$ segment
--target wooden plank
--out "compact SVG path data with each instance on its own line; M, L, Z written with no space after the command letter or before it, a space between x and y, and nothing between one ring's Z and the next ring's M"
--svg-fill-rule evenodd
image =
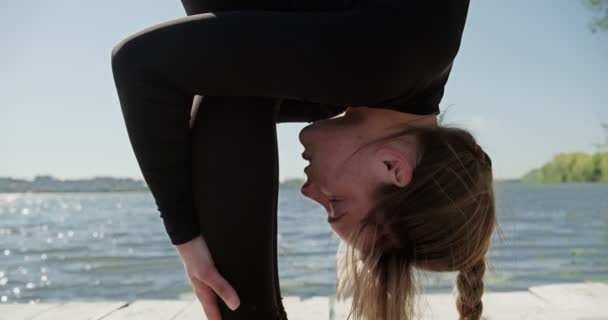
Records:
M571 284L556 284L530 287L529 291L550 304L554 313L570 317L570 319L608 319L608 285L600 283L573 283Z
M204 311L198 299L194 299L192 300L188 300L186 306L173 318L170 320L208 320L204 313Z
M0 320L27 320L31 319L38 314L43 312L47 310L59 307L62 303L38 303L34 304L24 303L8 303L6 304L0 304Z
M417 316L414 318L423 320L458 319L458 315L455 306L455 298L450 294L436 294L428 295L425 294L417 296L416 307ZM350 298L344 301L338 301L333 297L331 297L330 302L332 317L329 319L336 320L347 320L352 301Z
M481 297L484 304L483 318L489 320L526 319L553 319L551 318L539 318L546 315L548 304L537 297L527 292L487 292ZM456 307L456 297L454 293L445 293L441 294L422 294L417 297L416 306L416 310L420 319L427 320L458 319L458 313ZM347 319L351 301L349 298L348 302L334 302L333 307L333 316L332 320L342 320Z
M289 296L287 297L283 297L283 304L289 319L290 320L307 320L312 319L325 320L329 319L329 306L327 297L319 297L303 298L295 296ZM173 320L206 320L203 309L198 300L192 300Z
M608 285L601 283L574 283L570 284L555 284L529 287L529 291L553 305L560 306L583 307L594 307L600 305L605 305L608 301Z
M74 319L85 320L97 320L124 306L126 306L128 303L124 301L118 301L116 302L70 302L62 304L55 308L48 309L32 318L32 320L54 320L59 319L70 320Z
M151 319L158 320L167 320L171 319L186 307L190 303L189 301L175 300L137 300L120 309L114 311L102 319L105 320L147 320Z
M330 316L329 320L338 320L347 319L350 306L353 299L349 298L343 301L338 301L335 296L331 296L329 299Z
M555 320L555 318L547 318L546 313L549 306L547 303L530 293L518 291L519 292L485 292L482 298L484 305L483 316L490 320L530 319L548 319ZM454 310L456 310L455 303L456 300L453 300Z
M455 303L456 302L455 297L452 293L442 293L440 294L424 294L417 296L416 307L416 312L420 315L420 319L427 320L452 319L458 319L458 314Z
M484 319L491 320L529 319L574 320L608 320L608 285L599 283L578 283L537 286L523 292L485 292L482 298L484 303ZM78 319L97 320L136 320L140 319L171 320L205 320L204 312L198 300L194 298L186 300L138 300L131 303L116 301L21 304L0 304L0 320L48 320L57 319L74 320ZM336 320L347 319L351 299L339 302L333 297L320 297L304 298L293 296L283 297L283 303L290 320L302 320L307 319L323 320L327 319ZM423 294L417 297L417 310L423 320L458 319L455 303L455 293L444 294Z
M287 297L283 297L283 304L289 320L308 320L312 319L319 320L328 320L330 315L329 304L329 297L319 296L307 298L303 298L294 296L289 296Z

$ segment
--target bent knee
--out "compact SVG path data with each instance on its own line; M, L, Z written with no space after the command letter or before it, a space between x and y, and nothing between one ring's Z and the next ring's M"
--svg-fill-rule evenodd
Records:
M135 51L136 46L132 45L135 40L133 36L129 36L121 40L116 44L112 47L111 54L111 62L113 71L116 72L123 69L136 63L138 54Z

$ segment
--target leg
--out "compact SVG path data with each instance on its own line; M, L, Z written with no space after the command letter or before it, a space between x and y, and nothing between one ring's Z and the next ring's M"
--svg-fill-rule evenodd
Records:
M238 11L261 10L289 10L290 2L294 0L223 0L181 0L184 9L188 15L194 15L212 11L214 12L221 11L240 10ZM203 96L197 95L194 100L191 116L190 127L192 127L196 112L200 106ZM279 103L280 101L276 97L275 102Z
M235 315L218 298L223 319L247 318L266 319L287 319L281 299L277 257L278 154L274 124L279 118L271 119L273 109L278 112L278 98L259 98L206 96L204 105L200 96L195 96L192 121L193 133L193 182L196 210L204 236L216 263L224 276L237 288L243 304ZM284 0L181 0L188 16L211 11L244 10L334 10L343 5L342 0L333 3L327 0L314 3L310 0L300 3ZM249 170L242 172L221 169L234 167L226 162L248 153L240 148L231 147L234 135L239 135L239 145L257 147L252 151L260 156L248 163ZM230 192L220 192L231 189L220 187L231 181L255 181L256 185L249 188L239 182L240 187L246 190L256 190L255 196L241 201L231 201L235 196ZM321 108L320 104L295 101L289 104L285 117L302 118L302 113L311 114L315 108ZM241 221L240 225L248 228L235 227L234 220ZM303 112L296 112L295 102ZM237 134L236 127L246 134ZM248 267L246 271L242 270L245 263ZM204 109L198 114L202 104ZM261 214L252 215L253 211Z
M275 126L275 111L272 98L256 97L229 97L205 96L203 104L197 113L192 133L193 143L193 183L195 208L199 216L202 233L206 240L218 269L227 280L231 282L241 299L241 306L235 311L228 310L222 300L218 299L223 320L250 319L287 319L281 300L277 270L276 242L277 232L278 155Z
M188 15L192 15L209 12L236 10L242 11L257 10L296 11L321 11L346 10L354 5L355 0L243 0L181 0L183 6ZM330 118L344 111L347 106L339 106L315 103L292 99L276 99L280 106L277 119L277 123L288 122L312 122L321 119ZM200 102L195 100L194 104L195 112Z
M340 11L352 8L356 0L244 0L180 0L187 14L192 15L209 12L237 10L241 11L258 10L293 11ZM308 102L300 100L290 99L278 99L274 100L279 104L279 113L277 117L277 123L284 122L301 122L305 121L310 122L321 119L330 118L344 111L347 106L340 106ZM190 124L192 128L195 114L201 103L202 95L195 96Z
M199 95L194 101L195 114L192 135L194 204L201 228L218 269L235 287L241 298L242 305L236 313L231 311L218 299L223 319L287 319L281 299L277 256L278 152L276 143L275 116L277 98L243 97L226 97L206 96L203 105ZM239 0L181 0L186 12L191 15L212 11L241 10L286 10L289 2L284 0L243 1ZM224 169L238 166L238 161L233 165L228 162L241 158L243 153L260 155L248 163L248 170L235 171ZM256 190L255 195L249 192L238 196L240 201L231 201L235 196L230 186L233 181L244 181L238 185L245 190ZM317 104L301 102L309 110ZM329 6L330 1L322 0L328 4L327 11L337 5ZM239 141L239 148L234 148L234 141ZM251 151L244 150L247 146L252 147ZM233 221L241 221L236 226ZM248 186L246 182L255 182ZM243 270L245 264L248 270Z
M278 109L277 98L205 96L204 104L201 96L195 96L193 108L195 112L192 120L193 186L195 210L200 222L201 230L218 269L235 288L241 300L241 306L234 312L228 309L221 299L217 299L223 319L288 319L281 301L277 257L278 154L275 124L275 113ZM267 0L263 3L259 1L198 0L181 0L186 12L191 15L209 11L228 10L239 8L262 9L278 8L278 4L286 1ZM254 161L248 161L248 170L229 170L238 165L243 154L258 154ZM234 194L234 181L243 190L256 190L252 192ZM237 196L239 201L233 201Z
M133 89L130 98L134 99L127 111L134 112L140 106L156 103L159 97L145 96L143 88L163 89L163 94L195 94L225 96L258 96L300 99L313 102L341 105L374 105L402 93L404 83L398 80L409 81L402 62L405 45L395 40L401 36L402 16L386 8L365 10L361 8L338 12L235 11L203 13L164 22L138 32L124 39L114 47L112 54L116 83Z

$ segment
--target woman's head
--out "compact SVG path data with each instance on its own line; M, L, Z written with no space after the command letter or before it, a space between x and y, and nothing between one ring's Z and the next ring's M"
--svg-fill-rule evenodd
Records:
M429 125L413 126L403 122L402 130L387 130L371 139L363 138L364 143L356 144L343 137L335 148L337 155L312 154L311 168L315 159L321 161L327 156L326 172L311 171L313 182L320 181L319 190L303 190L323 201L339 191L350 197L358 195L365 200L350 200L356 215L341 226L342 218L332 227L346 243L347 249L339 264L338 297L353 296L352 315L357 319L410 319L414 312L413 296L415 287L413 267L431 271L459 271L456 283L459 292L457 306L462 318L480 319L482 310L481 297L483 290L482 278L485 270L485 258L496 221L491 160L468 131L457 128ZM304 132L301 140L316 151L312 132ZM327 135L325 153L334 152L331 146L334 137ZM336 125L333 132L345 132L349 124L345 122L346 129ZM354 148L358 150L351 156L339 155ZM350 185L344 176L357 177ZM362 128L355 125L349 129L355 131ZM383 168L373 162L385 163L389 159ZM356 208L355 203L367 204ZM349 168L343 170L338 163ZM329 179L336 177L333 185Z
M374 140L402 128L403 123L422 125L436 125L435 116L422 116L381 109L359 107L348 108L343 116L315 122L301 130L300 139L305 148L303 156L311 163L305 169L307 180L302 189L302 193L324 207L328 214L328 221L337 235L344 239L349 232L356 228L360 221L371 209L375 201L372 194L379 186L388 184L403 187L409 183L417 155L414 136L406 135L376 144Z

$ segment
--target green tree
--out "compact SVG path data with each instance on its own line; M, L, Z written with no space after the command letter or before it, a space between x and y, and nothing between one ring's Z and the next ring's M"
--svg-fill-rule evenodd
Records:
M552 160L541 167L537 168L531 170L521 178L522 181L536 183L556 183L579 182L608 182L608 122L603 122L599 124L605 132L605 141L595 145L599 151L590 155L582 152L568 153L560 153L554 156Z
M552 160L541 167L531 170L521 179L526 182L541 183L558 183L581 182L608 182L608 152L602 152L589 155L582 152L574 153L562 153L555 156Z
M595 181L602 182L608 182L608 152L604 152L600 153L595 153L593 161L596 168L597 180Z
M602 151L607 150L608 152L608 122L605 123L603 122L600 124L604 131L605 135L605 140L601 143L597 145L599 151Z
M583 0L584 5L591 9L591 10L595 12L595 16L592 19L590 25L591 31L594 33L600 31L608 31L608 0Z
M569 182L593 182L597 181L596 170L594 163L594 159L593 155L589 155L584 153L576 153L572 155L572 159L570 171L570 177Z

